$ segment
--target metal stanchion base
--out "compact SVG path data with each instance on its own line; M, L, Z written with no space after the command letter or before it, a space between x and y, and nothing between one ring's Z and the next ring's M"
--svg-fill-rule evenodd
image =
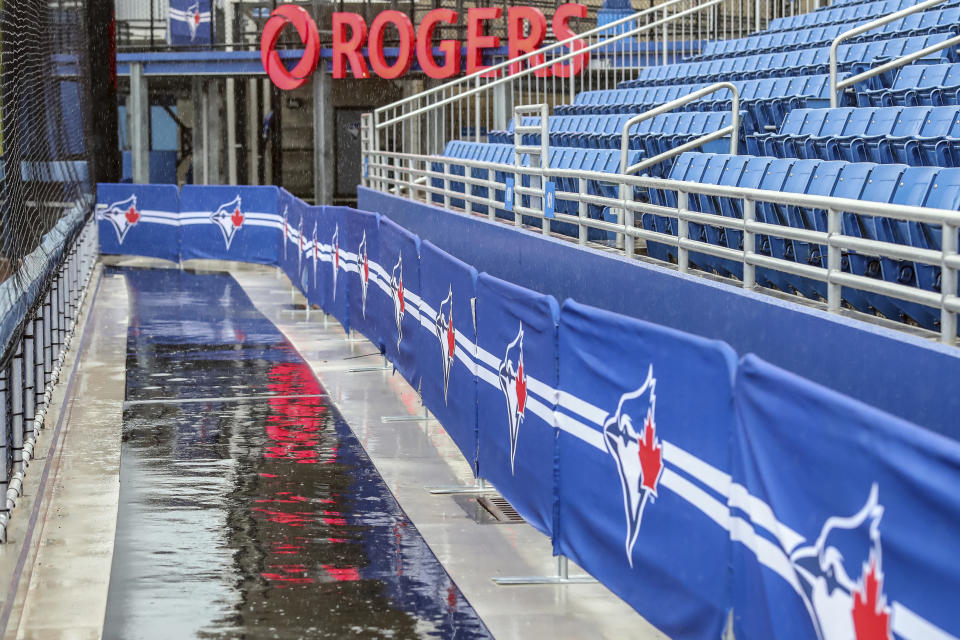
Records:
M433 495L469 495L478 494L495 493L496 491L493 487L487 484L485 480L479 478L474 485L468 486L461 485L449 486L425 487L428 492Z
M360 367L348 369L348 373L375 372L391 371L393 367L389 366L370 366L366 367Z
M562 555L558 557L558 571L556 576L523 576L490 578L495 584L505 586L530 585L553 585L576 584L590 584L597 583L596 579L588 575L581 575L569 576L569 562L567 558Z
M411 422L427 422L431 420L428 410L425 407L422 415L410 415L388 416L381 416L381 423Z

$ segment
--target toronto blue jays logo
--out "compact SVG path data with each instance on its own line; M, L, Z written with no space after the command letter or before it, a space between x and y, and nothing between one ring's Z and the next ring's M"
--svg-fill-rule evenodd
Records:
M119 244L122 244L129 230L139 222L141 214L137 207L137 199L135 195L131 195L130 197L124 200L110 204L100 214L100 219L108 221L116 231Z
M199 3L193 3L188 8L186 12L188 27L190 32L191 40L195 39L201 20L201 15Z
M304 242L302 217L299 222L298 229L298 273L302 272L302 264L304 252Z
M333 299L336 299L338 273L339 269L339 226L335 225L334 233L332 237L331 244L333 254L332 258L333 290Z
M390 283L391 292L394 308L394 316L397 332L397 347L399 348L402 338L402 322L405 311L405 305L403 281L402 254L399 254L397 262L392 271Z
M288 205L285 205L283 215L283 251L284 259L288 258L287 257L287 246L289 242L289 235L288 212Z
M453 319L453 297L451 284L448 295L441 303L435 319L435 332L440 344L444 382L444 398L446 404L450 374L455 355L456 340Z
M235 199L227 203L221 205L210 217L211 222L217 225L222 233L226 246L229 251L233 239L242 227L245 219L245 215L242 211L241 206L241 198L238 194Z
M361 289L362 315L365 319L365 309L366 305L369 280L369 264L367 252L367 243L366 234L364 230L358 250L356 261L357 270L360 277Z
M513 473L520 424L524 421L527 394L527 380L524 367L523 352L523 327L521 323L517 336L508 344L505 355L500 365L499 372L499 380L501 389L505 395L509 425L511 472Z
M847 517L831 517L827 519L814 544L796 548L790 555L790 561L803 593L804 604L810 614L818 640L889 640L891 636L891 610L883 593L882 553L879 527L884 508L878 501L878 486L873 483L865 505L854 515Z
M603 438L607 451L614 459L620 477L627 528L625 543L626 554L631 568L633 549L638 536L645 507L651 497L655 498L663 470L662 449L657 433L655 414L656 402L655 390L656 382L651 365L644 383L634 391L621 396L616 412L607 419L603 427Z
M317 267L319 259L319 244L317 241L317 223L315 220L312 236L312 243L313 249L312 253L313 261L313 266L314 284L316 287L317 281Z

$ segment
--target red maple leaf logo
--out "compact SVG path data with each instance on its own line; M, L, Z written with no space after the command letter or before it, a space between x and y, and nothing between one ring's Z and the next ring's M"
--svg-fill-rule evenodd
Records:
M871 552L869 570L864 565L864 572L861 579L861 590L853 592L854 600L852 612L856 636L856 640L887 640L891 639L890 628L890 614L886 604L886 598L882 593L883 576L877 566L876 558Z
M364 280L367 281L369 280L369 267L368 258L365 253L363 257L364 275Z
M200 13L195 11L194 16L194 24L198 26L200 24L201 18Z
M638 442L639 449L638 454L642 473L641 488L648 490L655 496L657 495L657 486L663 469L662 458L662 449L659 441L656 437L651 414L647 414L643 436Z
M403 284L403 280L399 278L397 288L397 294L399 301L400 312L402 315L405 311L405 304Z
M140 215L134 206L131 206L125 213L126 220L131 224L135 224L138 222Z
M447 331L448 353L449 358L453 359L455 352L455 333L452 318L452 312L449 317Z
M522 359L519 364L515 382L517 399L517 408L520 415L523 415L525 410L526 392L526 384L523 367Z
M231 217L234 227L240 228L244 220L244 215L240 210L238 206Z
M335 269L339 269L339 246L337 242L334 247L334 259Z

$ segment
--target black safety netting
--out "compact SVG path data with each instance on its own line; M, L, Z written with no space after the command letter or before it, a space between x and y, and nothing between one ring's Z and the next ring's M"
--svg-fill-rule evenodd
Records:
M109 49L112 9L105 14L99 4L113 5L105 0L1 0L0 5L0 203L0 351L5 357L23 319L43 294L63 258L64 250L93 211L93 186L99 171L103 180L104 141L112 137L97 129L104 121L98 114L116 108L96 99L107 93L100 84L113 82L112 69L97 69L110 65L110 57L102 54Z

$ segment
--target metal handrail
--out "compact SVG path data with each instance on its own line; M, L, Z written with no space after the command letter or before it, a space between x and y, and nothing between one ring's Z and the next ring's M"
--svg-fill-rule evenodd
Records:
M548 54L550 50L565 47L576 41L614 29L619 26L639 19L653 13L660 12L687 0L668 0L668 2L658 4L610 23L594 28L561 41L558 41L547 46L453 80L433 88L376 109L375 114L426 98L436 93L445 91L459 84L468 85L473 80L504 69L510 65L523 62L529 59ZM631 35L637 35L634 30L603 40L600 44L605 46ZM505 78L513 78L566 59L556 58L545 64L525 70L524 74L514 74L505 76ZM720 3L712 2L693 8L698 9ZM590 49L584 48L571 53L579 55ZM682 15L678 14L672 18Z
M658 163L682 152L696 148L716 139L722 138L727 132L731 133L730 151L731 155L737 155L738 147L738 136L732 133L739 131L739 94L736 86L730 82L718 82L656 107L631 118L626 122L622 130L621 143L620 169L621 173L631 174ZM632 166L627 166L629 150L629 130L634 126L648 119L658 116L695 101L707 95L718 92L723 89L727 89L732 92L733 96L731 103L731 124L713 133L709 134L663 153Z
M549 168L549 131L548 120L549 108L546 103L533 105L523 105L514 107L514 167L522 167L522 156L531 151L521 144L523 133L540 132L540 142L539 149L532 152L540 155L540 169L545 170ZM526 127L521 125L523 113L536 113L540 121L538 127ZM514 208L514 223L517 227L522 225L522 217ZM545 181L541 179L538 191L540 197L545 198ZM543 234L550 234L549 221L545 218L542 225ZM515 194L522 181L515 179ZM496 213L491 209L489 217L494 218ZM515 176L520 172L514 172Z
M920 12L944 2L946 0L925 0L925 1L890 14L849 30L837 36L831 44L829 62L830 88L830 106L835 109L838 105L838 91L888 70L902 65L946 47L954 40L960 42L960 38L954 38L873 69L844 80L841 87L837 84L838 64L837 57L839 44L848 39L905 17L914 13Z
M513 82L522 77L528 76L559 63L566 62L600 48L608 47L612 44L673 23L712 7L722 4L725 0L708 0L697 6L637 27L633 29L557 57L546 59L541 63L531 66L516 74L507 74L482 85L478 84L481 78L494 70L500 69L535 56L546 56L556 45L549 46L504 62L408 98L390 104L375 110L376 129L382 129L446 105L454 103L502 84ZM392 110L411 102L416 102L431 95L459 84L468 85L467 79L476 79L474 87L422 107L407 112L381 122L377 116L388 110ZM637 17L650 11L649 9L632 16L604 26L600 30L606 30L620 23ZM556 44L569 43L594 33L598 29L594 29ZM672 0L665 6L670 6L687 0ZM656 5L656 9L661 10L662 5Z
M382 157L408 161L406 168L383 180L400 190L406 185L410 191L443 196L445 207L455 198L498 209L504 204L489 196L504 186L496 180L474 177L468 169L463 176L450 174L451 165L484 169L489 177L493 171L515 172L547 179L567 178L579 181L580 192L564 192L562 200L579 202L579 214L554 213L556 220L580 226L579 244L585 244L589 227L636 239L668 244L678 248L678 269L688 273L691 253L701 253L744 263L743 287L753 288L757 266L818 280L827 284L827 311L840 313L843 286L885 295L939 309L941 318L940 340L955 345L957 314L960 310L960 298L955 294L960 256L957 252L957 233L960 226L960 212L954 211L815 195L716 185L583 170L526 167L446 157L383 152ZM841 220L844 212L940 225L943 239L939 250L928 250L843 234ZM842 271L842 250L882 256L942 267L941 291L937 292ZM807 265L758 253L749 240L758 234L776 236L828 247L826 266ZM756 221L755 212L756 202L769 202L827 211L827 231L804 230ZM588 204L677 218L678 236L642 228L626 228L621 224L592 219L585 216ZM665 207L621 197L587 194L588 180L677 192L677 206ZM689 223L706 224L740 230L745 234L743 250L701 242L689 236ZM691 210L686 203L695 193L743 201L744 218L733 218ZM486 187L488 196L475 195L470 187L458 192L451 189L451 179L466 185ZM544 211L522 206L517 198L516 214L544 219ZM518 189L518 193L539 196L539 189ZM414 175L428 178L415 186ZM424 169L416 169L412 161L423 163ZM430 168L432 162L442 165L442 170ZM442 188L429 179L442 179Z

